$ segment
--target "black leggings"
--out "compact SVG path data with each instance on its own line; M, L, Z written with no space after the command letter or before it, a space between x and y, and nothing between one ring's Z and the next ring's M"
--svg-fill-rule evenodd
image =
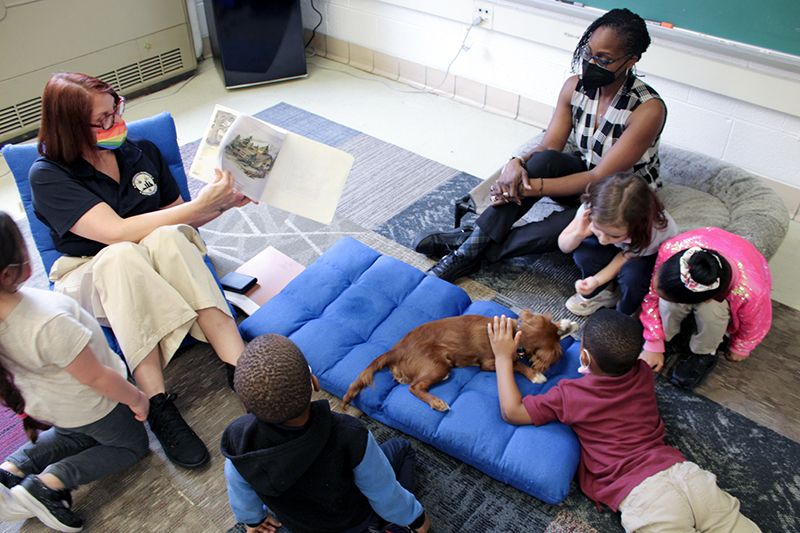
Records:
M491 262L522 255L543 253L558 250L558 236L573 218L580 203L580 194L552 198L564 207L563 211L554 213L543 220L512 228L513 224L523 216L540 198L536 197L524 197L520 206L513 203L488 207L476 221L477 226L494 241L484 251L484 257ZM538 178L556 178L586 171L585 163L578 155L551 150L547 150L531 155L525 166L528 174L534 181L533 186L535 189Z

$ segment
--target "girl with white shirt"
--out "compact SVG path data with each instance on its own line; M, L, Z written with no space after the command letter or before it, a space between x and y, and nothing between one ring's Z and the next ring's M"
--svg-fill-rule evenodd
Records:
M18 449L0 464L0 520L12 521L35 517L51 528L68 532L81 531L84 522L72 511L70 491L80 485L121 472L147 455L150 447L143 423L147 418L149 406L148 398L127 380L124 362L111 350L97 321L72 298L52 291L24 287L23 283L31 276L29 257L18 227L8 214L0 212L0 401L20 418L31 442Z
M589 316L601 307L616 307L621 313L632 314L638 309L647 293L659 245L678 233L677 226L655 193L642 178L631 174L618 174L590 184L575 217L558 237L559 248L565 253L572 253L574 261L582 273L582 278L575 282L576 294L567 300L566 307L573 313L580 316Z

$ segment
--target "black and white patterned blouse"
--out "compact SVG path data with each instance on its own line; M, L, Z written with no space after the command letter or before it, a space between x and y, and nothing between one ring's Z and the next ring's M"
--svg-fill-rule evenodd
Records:
M639 105L653 99L661 99L657 92L634 75L630 75L620 88L603 116L599 118L596 130L594 126L599 104L600 88L589 91L584 88L581 80L578 81L571 99L572 123L575 142L589 170L595 167L622 135L629 117ZM654 189L662 186L659 172L658 148L661 131L653 143L633 166L633 173L643 178Z

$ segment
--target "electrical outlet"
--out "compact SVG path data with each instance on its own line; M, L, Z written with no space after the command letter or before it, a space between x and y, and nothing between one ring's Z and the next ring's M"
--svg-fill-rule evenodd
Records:
M473 19L480 19L480 26L490 28L493 22L494 4L490 2L477 0L474 2L473 15Z

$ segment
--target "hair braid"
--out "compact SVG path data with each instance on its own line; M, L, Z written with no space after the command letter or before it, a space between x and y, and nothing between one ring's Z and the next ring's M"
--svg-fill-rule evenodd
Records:
M595 30L601 27L613 28L622 41L627 53L639 57L646 51L651 42L645 21L638 15L627 9L612 9L591 23L580 39L574 51L571 65L574 72L580 71L581 63L581 50L588 42Z
M48 429L50 426L35 419L29 416L25 415L25 401L21 393L15 384L13 376L0 361L0 399L4 405L18 415L22 417L23 427L27 436L31 442L36 443L40 431Z

